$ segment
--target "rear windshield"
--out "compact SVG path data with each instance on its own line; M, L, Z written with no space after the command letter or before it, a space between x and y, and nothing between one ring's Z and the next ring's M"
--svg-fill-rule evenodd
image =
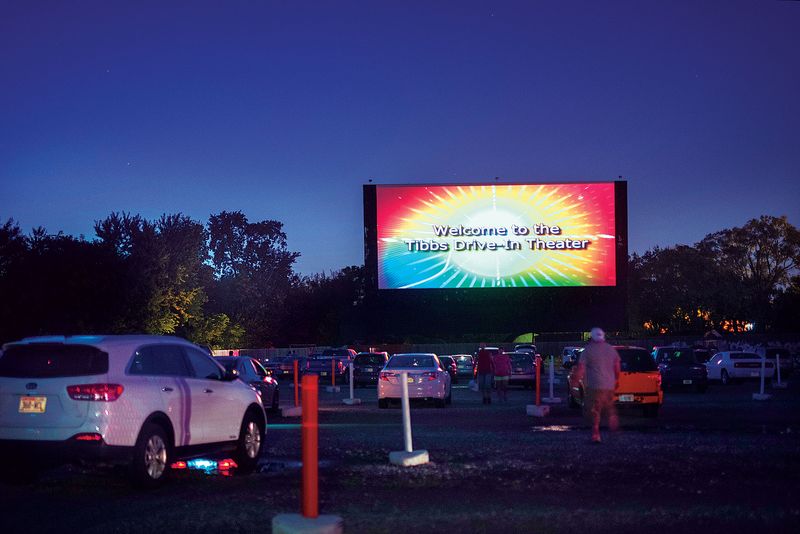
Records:
M456 362L454 360L452 357L439 357L440 362L445 365L450 365Z
M464 363L473 364L473 358L470 356L457 356L456 359L458 363Z
M754 353L731 353L730 356L731 359L753 359L760 360L761 358L760 356Z
M16 345L8 347L0 358L0 376L5 377L30 378L46 378L83 376L104 374L108 372L108 354L92 346L80 345L52 344L32 344L30 345Z
M533 358L531 355L519 354L515 354L510 356L514 365L531 365L533 362Z
M621 359L621 370L624 372L639 372L656 371L657 367L656 362L646 350L626 349L617 349Z
M696 364L694 351L690 349L679 349L677 348L670 351L665 351L659 358L659 363L662 362L678 366Z
M370 354L366 354L362 355L358 355L354 360L354 364L377 365L384 365L386 362L386 357L382 355Z
M235 370L236 370L237 366L237 362L236 359L227 359L215 358L215 362L216 361L224 366L226 370L230 371Z
M390 359L387 367L392 368L428 367L436 367L434 357L429 355L396 355Z

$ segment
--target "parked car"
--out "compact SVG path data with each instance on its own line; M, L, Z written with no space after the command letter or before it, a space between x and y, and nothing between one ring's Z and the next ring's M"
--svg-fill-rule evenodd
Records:
M762 362L764 367L764 375L766 379L772 378L774 371L774 364L755 353L730 351L716 353L706 364L709 380L718 380L725 385L745 379L760 379Z
M442 408L451 403L451 382L450 375L442 366L437 356L431 353L410 353L393 355L379 375L378 388L378 402L379 408L387 408L391 400L399 400L402 394L400 378L402 372L408 372L408 390L409 398L432 400L436 403L436 406Z
M238 374L239 379L250 385L259 395L264 407L273 411L279 411L279 386L278 382L272 375L272 371L267 370L255 359L250 357L242 356L236 357L226 356L224 357L215 357L216 361L222 364L226 370L231 371L235 370Z
M514 352L525 352L533 354L537 354L538 352L536 345L532 344L517 344L514 348Z
M314 374L320 377L320 383L327 381L331 381L331 375L335 374L337 383L345 383L349 377L349 372L345 374L345 369L343 361L336 358L325 356L320 353L315 355L311 355L307 358L305 367L302 371L304 375L309 374Z
M262 360L262 363L265 368L273 373L273 377L279 380L294 381L294 361L298 361L298 375L301 375L306 366L307 357L295 355L286 355L284 356L275 356Z
M636 406L641 407L644 415L650 417L656 417L663 402L663 393L661 389L661 375L651 354L645 349L637 347L623 346L615 346L621 361L621 370L618 387L615 392L615 403L619 406ZM567 364L566 368L570 370L568 377L568 403L570 407L582 407L585 403L585 389L583 379L578 380L575 373L575 368L584 354L580 352L575 363Z
M441 363L443 368L450 374L451 380L451 384L454 384L458 382L458 369L457 364L455 360L452 356L439 356L440 363Z
M568 346L563 348L562 353L562 365L568 362L575 362L577 353L583 350L583 347Z
M204 453L231 451L240 473L252 471L256 466L266 432L266 417L258 394L219 364L201 347L176 337L129 335L125 336L53 336L29 338L4 345L0 363L0 448L4 458L14 458L13 465L4 467L6 475L10 468L23 475L32 473L41 465L79 460L99 461L127 466L132 482L143 487L155 487L169 476L171 461Z
M514 352L507 353L511 360L511 374L509 380L509 385L520 385L526 388L530 388L535 387L535 363L533 354L526 352Z
M348 367L350 362L354 359L356 355L356 351L352 349L346 348L336 348L332 349L324 349L321 354L324 357L329 357L337 359L337 361L341 361L344 368Z
M706 365L698 362L695 349L674 347L669 350L662 350L656 360L661 376L663 390L673 387L690 388L702 393L706 391L708 383Z
M358 353L355 357L353 362L354 372L354 387L365 385L377 385L379 374L386 364L389 358L388 353L384 352L371 353L367 352L365 353Z
M474 372L474 360L472 356L467 354L457 354L453 356L456 362L459 376L472 376Z

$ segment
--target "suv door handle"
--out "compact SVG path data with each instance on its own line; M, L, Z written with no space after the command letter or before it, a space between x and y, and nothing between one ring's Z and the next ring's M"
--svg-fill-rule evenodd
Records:
M213 393L213 390L209 389L205 388L207 389L204 389L204 392L207 393Z
M170 392L174 391L172 387L170 387L164 386L166 387L162 387L162 392Z

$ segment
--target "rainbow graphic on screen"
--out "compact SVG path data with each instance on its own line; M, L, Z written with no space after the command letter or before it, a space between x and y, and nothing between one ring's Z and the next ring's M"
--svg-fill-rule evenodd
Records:
M615 286L616 277L614 183L575 183L571 184L481 184L402 186L376 186L379 289L503 288L522 287Z

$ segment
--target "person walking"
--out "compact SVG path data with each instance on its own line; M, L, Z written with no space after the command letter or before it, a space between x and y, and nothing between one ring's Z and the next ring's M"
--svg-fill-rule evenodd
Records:
M608 417L609 430L616 431L618 427L618 419L614 402L614 394L619 385L620 365L620 357L617 351L605 341L605 333L600 327L594 327L590 333L590 341L581 355L576 370L576 379L584 381L585 393L584 401L587 415L590 419L592 426L592 435L591 439L593 443L601 443L601 437L599 428L601 417L604 413Z
M491 404L491 393L494 371L494 363L492 353L486 349L485 343L481 343L477 358L477 363L476 367L478 387L483 397L483 404Z
M508 354L501 352L494 357L494 380L497 390L497 397L499 401L507 402L507 394L511 371L511 360Z

